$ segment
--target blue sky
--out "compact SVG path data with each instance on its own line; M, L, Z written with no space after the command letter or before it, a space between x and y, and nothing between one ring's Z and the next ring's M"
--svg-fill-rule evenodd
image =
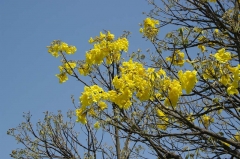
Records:
M58 80L55 76L58 72L58 65L60 65L60 61L48 54L46 46L50 44L52 40L59 39L77 47L78 51L68 59L84 59L84 53L92 47L88 43L89 37L98 35L103 29L109 30L117 36L121 35L124 30L131 31L130 44L129 52L135 51L139 48L145 50L152 45L141 38L138 25L145 17L142 13L143 11L148 12L151 8L145 0L134 1L132 0L104 0L100 1L96 0L73 0L69 1L59 0L43 0L39 1L27 0L0 0L0 53L1 57L0 68L1 79L0 86L0 94L1 106L0 117L1 121L0 132L0 142L1 158L8 159L11 151L19 146L14 139L5 133L10 128L16 127L23 120L22 116L24 112L30 111L33 116L33 122L39 119L43 119L44 111L56 112L61 109L64 113L69 109L74 109L70 99L70 95L74 95L77 101L84 86L72 78L67 82L59 85Z

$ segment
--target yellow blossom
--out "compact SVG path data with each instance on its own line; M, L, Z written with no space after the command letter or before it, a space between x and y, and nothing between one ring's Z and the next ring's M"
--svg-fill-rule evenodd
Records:
M91 70L91 68L88 64L84 64L79 68L78 69L80 75L84 75L85 76L89 74Z
M125 38L119 38L116 40L114 40L114 34L111 34L108 30L107 34L104 34L100 32L100 36L95 38L94 39L90 38L89 42L95 42L92 49L86 52L86 64L90 65L88 66L95 65L101 65L105 58L107 64L111 64L113 62L118 62L120 59L120 52L122 51L127 52L128 50L128 40Z
M218 34L219 32L218 28L217 30L216 28L214 31L215 34Z
M237 142L240 142L240 133L238 132L237 131L234 137Z
M150 18L146 18L144 21L143 26L144 27L139 30L141 34L142 32L143 34L143 35L150 39L154 37L158 34L159 29L155 26L158 25L159 25L159 21L157 20L152 19Z
M200 52L205 52L206 50L205 46L203 45L198 45L198 48L202 51Z
M176 50L173 54L173 55L166 58L167 59L165 60L170 62L174 65L179 66L183 66L184 62L185 62L184 57L184 53L179 50Z
M105 102L101 101L97 103L99 104L98 105L101 110L103 110L107 108L107 104Z
M106 37L107 40L110 41L114 40L114 34L111 34L110 31L108 31Z
M229 86L227 89L227 93L230 95L239 94L238 90L233 86Z
M60 78L59 79L59 83L62 83L67 81L68 80L68 76L67 76L66 72L62 72L62 73L56 75L56 77Z
M72 73L73 75L73 70L76 66L76 63L74 62L66 62L63 66L63 68L65 68L67 73L71 75Z
M101 40L105 38L107 36L101 32L100 31L100 36L99 37Z
M208 67L204 70L203 77L205 79L212 79L210 80L214 79L215 74L216 75L213 67Z
M86 124L87 122L86 116L87 114L88 113L84 112L85 110L81 108L77 109L76 110L76 115L77 119L76 122L81 122L82 124Z
M93 38L91 37L88 42L91 44L94 42Z
M174 80L169 84L168 91L168 98L167 96L164 102L165 105L167 106L171 106L176 107L178 101L180 96L182 95L182 89L179 81L175 80Z
M84 91L80 97L79 98L80 102L82 106L82 107L86 107L93 104L94 103L96 103L100 101L101 100L107 100L108 98L108 93L104 92L104 90L100 87L96 85L95 85L88 87L86 86L84 87Z
M230 78L229 74L223 74L220 79L219 82L226 86L230 83Z
M202 116L202 121L201 121L206 128L208 128L211 123L214 122L214 119L211 117L205 114L205 115Z
M48 50L48 52L54 56L54 57L58 57L59 56L59 52L63 52L61 53L65 52L67 54L74 54L77 50L78 49L74 46L68 46L68 44L64 42L62 42L59 40L54 40L51 44L51 46L47 46Z
M181 83L182 89L186 90L186 93L189 94L191 92L195 85L197 81L197 76L196 78L197 73L194 69L194 71L186 71L184 74L181 69L178 73L179 79Z
M64 51L68 54L74 54L77 50L78 49L74 46L70 46Z
M98 121L94 124L94 128L97 129L101 128L100 127L100 125Z
M190 122L194 122L194 117L192 116L192 112L190 115L188 115L186 119Z
M95 117L96 116L96 112L95 112L93 107L91 107L87 112L89 115Z
M223 48L219 50L218 49L217 54L216 52L214 56L219 62L224 63L229 62L227 61L231 60L231 53L229 52L225 52L225 48Z
M166 77L164 76L166 76L166 72L162 69L160 69L157 73L157 75L162 76Z

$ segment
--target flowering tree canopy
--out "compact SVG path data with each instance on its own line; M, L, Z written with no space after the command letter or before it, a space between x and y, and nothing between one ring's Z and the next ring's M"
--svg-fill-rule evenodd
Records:
M124 158L145 158L137 154L139 150L135 150L135 145L140 143L150 154L160 158L174 158L178 159L185 158L240 158L240 108L239 84L240 76L240 21L240 0L164 0L157 2L149 0L153 8L146 16L139 29L141 35L152 44L154 50L143 52L139 49L136 53L128 53L129 42L128 38L129 32L125 32L121 37L116 37L109 31L100 32L100 36L91 37L88 42L93 45L92 49L86 52L85 59L73 60L68 60L68 55L75 54L77 48L59 40L52 42L47 51L54 57L61 57L62 64L59 68L60 73L56 75L60 83L65 83L70 75L85 85L84 89L79 98L80 105L76 109L76 122L89 125L91 123L94 128L111 134L115 140L115 149L113 153L117 159ZM159 35L163 27L173 27L172 31L167 33L164 37ZM82 76L89 76L90 82L82 80ZM95 152L91 151L87 157L94 156Z

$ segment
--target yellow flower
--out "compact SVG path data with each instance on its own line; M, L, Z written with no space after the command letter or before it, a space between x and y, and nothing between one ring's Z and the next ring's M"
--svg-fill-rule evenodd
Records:
M159 118L161 118L165 119L166 117L165 113L159 109L157 109L157 114Z
M239 94L238 90L233 86L229 86L227 89L227 93L230 95Z
M72 69L70 68L74 69L76 67L76 63L74 62L68 62L64 64L64 67L67 69Z
M100 127L100 125L98 121L94 124L94 128L97 129L101 128Z
M191 92L195 85L197 81L197 76L196 78L197 72L195 70L191 72L192 71L186 71L184 74L181 69L178 73L179 79L181 83L182 89L186 90L187 95L188 94L191 93Z
M91 37L88 42L91 44L94 42L93 38Z
M205 114L205 115L202 116L202 121L201 121L206 128L208 128L211 123L214 122L214 119L211 117Z
M217 30L216 28L214 31L215 34L218 34L219 32L218 28Z
M160 69L157 73L157 75L162 76L166 77L164 76L166 76L166 72L162 69Z
M198 45L198 48L202 51L200 52L205 52L206 50L205 46L203 45Z
M104 33L100 32L100 36L93 39L91 37L89 41L90 43L95 42L92 49L86 52L86 64L88 64L91 68L91 65L99 65L103 63L104 59L106 59L106 63L109 64L110 64L113 62L117 62L120 60L121 52L122 51L127 52L129 47L128 40L125 38L119 38L116 40L114 40L114 34L112 34L108 31L105 35ZM81 71L81 73L82 75L84 71L79 70Z
M163 123L157 123L157 127L162 130L166 130L168 125L169 124Z
M91 116L95 117L96 116L96 112L95 112L93 107L92 107L88 110L88 114Z
M68 46L68 44L64 42L62 42L58 40L54 40L51 44L51 46L47 46L48 50L48 52L52 54L54 57L58 57L59 56L58 52L64 52L68 54L74 54L76 52L77 48L74 46Z
M190 122L194 122L194 118L191 113L190 115L188 115L186 119Z
M98 102L101 100L107 100L109 95L107 94L109 93L104 92L104 90L100 87L98 85L94 85L89 87L87 86L84 87L84 92L82 92L82 94L79 98L80 102L82 107L86 107Z
M91 68L88 64L84 64L79 68L78 69L80 75L84 75L85 76L89 74L91 70Z
M66 50L65 52L68 54L74 54L77 50L78 49L74 46L69 46Z
M47 46L48 50L48 51L52 56L57 57L59 56L58 51L59 53L59 45L57 44L52 44L51 46Z
M229 74L223 74L220 79L219 82L226 86L229 84L230 80L230 78Z
M237 142L240 142L240 133L238 132L236 132L236 135L234 137Z
M225 48L223 48L219 50L218 49L217 54L216 52L214 56L219 62L224 63L229 62L227 61L231 60L231 53L229 52L225 52Z
M101 101L97 103L99 104L98 105L101 110L103 110L107 108L107 104L105 102Z
M87 123L87 119L86 118L87 112L84 112L85 110L81 108L77 109L76 110L76 115L77 119L76 122L81 122L82 124L86 124Z
M169 84L168 91L168 97L165 99L164 104L167 106L171 106L176 107L179 97L182 95L182 89L179 81L175 80L174 80Z
M58 74L55 76L59 78L59 83L62 83L67 81L68 80L68 76L67 76L66 72L65 72Z
M107 36L101 32L100 33L100 36L99 37L101 41L103 39Z
M114 40L114 34L111 34L110 31L108 31L106 36L106 40L110 41Z
M71 75L73 74L73 70L76 66L76 63L74 62L66 62L63 66L63 68L65 68L67 73ZM61 73L61 70L60 71Z
M174 65L179 66L183 66L185 61L184 58L184 53L179 50L176 50L173 54L172 56L165 58L167 59L165 60L170 62Z
M59 50L64 51L66 51L68 48L68 44L64 42L63 41L60 45Z
M143 23L143 29L142 27L139 31L141 32L139 33L143 33L143 35L150 39L156 36L157 35L159 30L156 26L157 25L159 25L159 21L157 20L152 19L150 18L146 18Z
M210 80L214 79L215 74L216 75L213 67L208 67L204 70L203 77L205 79L210 79Z
M63 66L59 66L60 73L64 72L64 67Z

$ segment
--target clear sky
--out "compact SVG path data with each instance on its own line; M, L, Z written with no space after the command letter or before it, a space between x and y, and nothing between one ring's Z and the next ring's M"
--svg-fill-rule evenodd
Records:
M0 93L1 107L0 116L1 121L0 132L0 149L1 158L8 159L12 149L19 147L16 143L15 139L7 135L6 131L10 128L16 127L20 122L24 121L22 117L23 112L31 111L34 121L44 118L43 111L57 112L57 110L62 110L63 114L69 109L74 109L70 99L70 95L74 95L77 101L84 86L72 78L64 84L59 84L55 74L59 73L58 66L60 63L58 57L57 59L48 54L46 46L50 44L52 40L59 39L72 45L76 46L78 50L75 55L69 57L69 59L84 59L84 53L92 47L88 43L89 37L98 35L103 29L109 30L117 36L121 35L124 30L131 31L130 44L130 52L135 51L139 48L145 50L151 45L142 38L139 32L139 25L145 17L142 13L143 11L148 12L151 8L145 0L55 0L0 0L0 53L1 57L0 68L0 75L1 79L0 86Z

